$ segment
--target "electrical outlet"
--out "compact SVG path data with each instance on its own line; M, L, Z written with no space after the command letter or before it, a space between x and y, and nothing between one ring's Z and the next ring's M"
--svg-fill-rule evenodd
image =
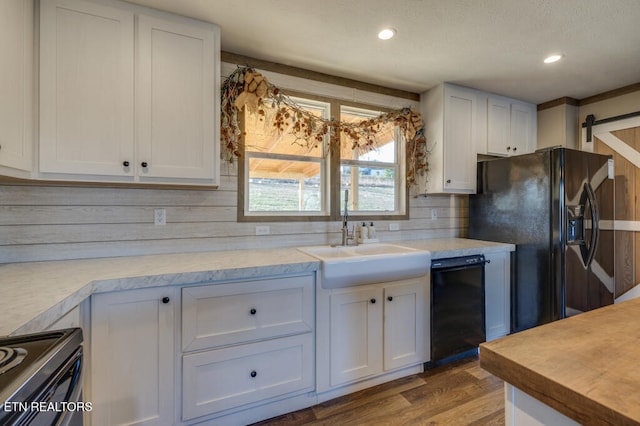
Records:
M166 223L166 209L162 208L158 208L160 209L154 209L154 224L157 225L165 225Z
M256 226L255 230L255 234L258 235L269 235L270 233L270 227L268 226Z
M431 219L434 220L438 219L438 216L437 209L433 208L431 211Z
M400 227L398 223L390 223L389 226L389 231L399 231Z

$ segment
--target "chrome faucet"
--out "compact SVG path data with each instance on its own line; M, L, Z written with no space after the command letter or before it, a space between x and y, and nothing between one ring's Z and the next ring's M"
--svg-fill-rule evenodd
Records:
M350 240L352 243L356 243L355 232L355 227L350 233L348 226L348 198L349 192L347 188L345 191L345 197L344 201L345 203L344 208L342 228L341 230L342 234L342 246L348 246Z

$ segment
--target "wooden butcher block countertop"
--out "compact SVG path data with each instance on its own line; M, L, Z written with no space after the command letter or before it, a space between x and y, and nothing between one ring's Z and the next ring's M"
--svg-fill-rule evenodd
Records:
M484 343L480 346L480 363L481 367L558 411L582 424L640 425L640 298L602 308L511 335L495 341Z

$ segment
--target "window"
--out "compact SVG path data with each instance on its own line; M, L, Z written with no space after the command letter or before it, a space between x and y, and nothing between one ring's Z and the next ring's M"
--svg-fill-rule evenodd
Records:
M328 201L326 187L327 177L326 162L328 149L326 140L320 140L309 148L306 141L299 141L293 130L294 122L290 121L281 127L270 125L278 113L277 109L265 104L262 110L264 114L252 113L245 113L245 173L247 177L245 187L245 215L328 215ZM295 99L299 106L315 116L327 118L330 106L326 103Z
M330 148L331 142L329 134L311 144L296 137L296 119L290 115L281 121L274 120L279 111L267 102L259 113L244 112L244 153L243 170L238 174L245 190L239 192L239 203L244 207L239 210L239 220L305 220L309 215L321 220L337 220L344 210L344 190L349 189L349 215L354 220L374 220L402 216L406 218L405 158L401 134L392 123L379 126L371 144L373 149L353 149L353 141L344 135L337 135L339 144L334 148ZM341 120L355 123L379 116L381 112L361 106L343 105L332 99L312 100L298 96L294 101L307 112L318 117L328 118L339 114Z
M342 192L348 188L350 192L349 203L349 211L362 214L381 213L392 213L399 214L404 213L404 162L398 160L405 157L402 153L402 143L397 143L400 139L400 133L392 123L387 123L378 127L375 139L372 139L373 149L354 149L352 141L345 135L340 135L340 187ZM358 122L379 116L382 112L349 107L341 107L341 120L347 122ZM341 210L344 209L344 197L341 197Z

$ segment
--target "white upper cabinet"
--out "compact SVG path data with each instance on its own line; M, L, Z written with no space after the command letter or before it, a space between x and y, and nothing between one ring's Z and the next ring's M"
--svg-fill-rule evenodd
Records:
M0 68L2 75L0 79L0 169L1 173L16 177L29 177L32 169L33 124L34 92L34 73L33 54L34 6L32 1L18 0L1 0L0 5Z
M535 150L536 142L536 135L537 111L535 105L507 98L490 95L487 99L487 137L486 154L493 155L508 156L528 153Z
M40 50L40 171L46 173L60 173L111 176L133 176L133 168L124 166L126 162L133 162L134 127L133 102L134 43L133 38L134 14L129 11L80 0L41 1Z
M219 177L218 163L219 57L219 28L215 25L113 1L94 2L89 0L43 0L41 4L40 43L40 116L39 177L49 179L218 185Z
M163 19L140 15L138 22L138 43L136 99L138 155L138 162L148 164L139 168L141 180L148 178L195 178L218 182L216 161L219 156L217 149L219 137L217 133L218 125L215 119L219 106L218 86L219 76L219 39L217 31L212 31L211 25L187 20L183 22L176 19Z
M418 192L435 193L466 193L471 194L476 192L477 154L501 156L517 155L535 151L537 141L537 110L536 105L460 86L444 83L421 95L421 110L425 124L425 133L430 151L429 158L429 169L424 187L419 188Z
M430 150L429 161L429 169L426 185L426 193L476 193L476 149L479 130L477 91L445 83L429 91L421 96L421 111L424 117L427 142Z

